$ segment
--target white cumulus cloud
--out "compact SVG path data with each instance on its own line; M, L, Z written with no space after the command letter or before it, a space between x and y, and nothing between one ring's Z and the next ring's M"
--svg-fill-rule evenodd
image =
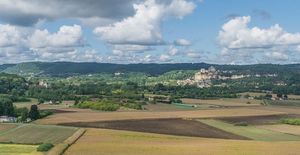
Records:
M135 11L134 15L123 20L115 23L108 26L102 26L94 28L94 33L105 41L110 44L121 44L142 45L146 46L155 45L160 45L165 43L162 36L161 31L161 23L166 19L171 17L175 17L180 19L189 14L193 11L196 6L193 2L188 1L184 0L173 0L169 3L161 3L155 0L147 0L147 1L133 5Z
M201 58L201 54L198 52L191 50L187 52L186 55L188 57L194 59Z
M0 47L17 46L15 45L22 44L24 41L24 34L20 28L6 24L0 24Z
M81 26L77 25L69 26L61 26L57 32L50 33L47 29L42 29L24 28L7 24L0 24L0 57L1 63L13 63L27 61L33 61L37 60L44 61L90 61L99 61L103 59L99 55L99 53L94 50L85 50L87 49L79 50L76 48L85 46Z
M159 60L162 62L168 62L172 60L172 59L169 55L163 54L161 56L160 54Z
M174 44L178 46L190 46L191 44L192 43L188 40L184 39L178 39L174 41Z
M274 60L280 61L284 61L289 59L288 54L287 56L284 52L274 51L273 52L269 52L265 53L266 57L269 58L273 59Z
M228 22L223 25L221 29L217 38L220 45L222 49L222 54L237 55L247 55L249 58L249 54L253 54L257 52L263 52L266 57L277 59L281 57L281 60L286 59L289 51L291 49L295 51L296 47L300 45L300 33L291 33L287 32L281 27L277 24L273 25L269 28L249 27L249 23L251 22L251 16L244 16L242 17L237 17L228 21ZM282 52L270 52L270 50L274 51L278 50L279 48ZM236 54L239 52L245 54Z
M170 46L168 50L168 55L173 56L174 56L179 54L179 50L176 48L172 46Z
M41 30L38 29L34 31L33 35L29 37L30 47L33 48L55 47L68 47L81 46L83 45L82 32L81 26L77 25L72 25L74 26L63 26L57 31L59 32L53 33L54 34L49 33L47 29Z

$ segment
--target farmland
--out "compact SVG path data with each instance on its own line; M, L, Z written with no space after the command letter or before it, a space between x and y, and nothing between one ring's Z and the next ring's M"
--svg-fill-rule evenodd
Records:
M296 135L300 136L300 126L289 125L285 124L276 124L274 125L264 125L258 126L256 127L260 128L273 131L285 133L290 134Z
M289 117L290 118L299 117L299 115L291 115L283 114L281 115L277 115L259 116L246 116L236 117L218 118L218 119L229 123L236 124L234 123L244 122L250 125L257 125L274 124L279 123L280 119Z
M204 118L219 117L242 116L248 116L269 115L284 114L286 113L265 110L261 110L244 108L236 108L232 109L224 109L202 110L176 111L172 111L160 112L162 111L154 112L143 111L135 112L136 111L130 112L99 112L83 109L85 110L80 110L76 111L76 109L72 109L73 112L69 113L60 113L53 115L51 115L46 118L39 120L35 121L36 123L41 124L56 124L82 122L88 122L118 120L142 119L150 119L173 118Z
M251 97L255 97L264 96L265 94L266 93L251 92L243 92L245 93L240 93L238 94L243 96L244 95L250 95ZM288 95L288 98L294 100L300 100L300 95ZM277 94L273 94L275 93L271 94L273 96L271 97L276 97Z
M253 107L248 107L251 109L264 110L277 112L281 112L291 114L300 115L300 107L296 107L284 106L275 106L267 105L269 106Z
M73 105L74 103L74 101L64 101L60 104L53 105L47 104L42 104L38 105L39 109L43 110L44 109L62 109L67 108ZM14 105L18 108L24 107L29 108L30 108L31 105L36 104L39 102L35 99L31 99L33 100L30 102L15 102Z
M4 124L0 124L0 134L8 130L16 127L18 125L14 124L7 124L9 123L6 124L2 123Z
M144 110L151 111L179 111L186 110L190 110L193 108L187 108L174 105L172 104L168 104L159 103L155 104L149 104L142 106L146 109ZM210 106L206 106L207 110L209 107Z
M232 155L235 154L251 155L266 154L278 155L291 154L298 154L300 142L270 142L254 141L232 140L215 139L174 136L135 132L99 129L88 129L85 135L84 135L64 153L67 155L73 155L80 154L91 155L95 154L104 155L108 154L113 155L141 155L139 154L148 155L178 155L187 154L191 155L208 154Z
M113 121L97 122L75 123L66 123L62 125L65 125L96 128L102 128L111 129L124 130L155 133L174 135L188 136L197 137L218 138L229 139L246 139L248 138L229 133L205 124L198 122L194 120L174 119L150 119L146 120L133 120Z
M263 141L299 141L300 139L300 137L292 135L274 131L258 128L254 126L236 126L232 124L226 123L221 121L209 119L204 119L206 120L198 120L201 122L206 124L223 130L228 132L242 136L247 137L254 140Z
M59 143L63 141L73 134L77 129L78 128L64 127L45 125L25 124L20 124L15 127L0 133L0 142L4 143L8 143L29 144L51 143L55 144ZM2 126L6 126L6 124L0 124Z
M195 99L191 99L186 98L182 99L182 101L187 104L204 105L213 105L223 107L239 107L256 106L260 106L262 102L261 100L257 100L243 99L213 99L207 100Z
M37 146L35 145L27 145L11 144L0 144L0 155L17 155L15 154L22 155L42 155L42 153L36 151Z
M8 143L9 142L24 144L37 144L45 142L52 142L56 147L51 152L60 152L55 149L64 150L67 146L64 141L74 133L79 128L87 128L87 130L77 141L68 148L64 154L99 154L124 155L144 154L148 155L157 154L172 155L188 153L192 155L200 154L241 154L245 155L268 154L295 154L300 144L300 136L297 136L298 129L278 124L280 119L285 118L299 118L298 109L288 107L276 106L262 106L259 101L251 100L250 105L248 99L212 99L208 100L192 99L183 99L184 103L198 106L194 108L187 108L171 104L160 103L144 105L145 109L141 110L120 109L114 112L109 112L87 109L79 109L75 107L70 107L74 104L70 102L65 102L57 105L45 104L37 105L42 109L49 109L55 113L42 119L39 119L30 124L5 124L0 131L0 142ZM249 126L235 126L234 123L246 122ZM36 145L33 145L31 149L35 154ZM33 132L35 136L30 136ZM253 150L253 147L258 148Z

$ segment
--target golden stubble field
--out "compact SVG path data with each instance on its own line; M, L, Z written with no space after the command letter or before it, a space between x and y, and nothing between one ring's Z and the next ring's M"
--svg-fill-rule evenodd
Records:
M141 155L200 155L252 155L295 155L299 154L300 141L298 142L267 142L243 140L228 140L218 139L198 138L166 135L135 132L100 129L88 129L86 133L64 153L67 155L95 155L93 154L102 155Z
M143 119L148 119L171 118L209 118L222 117L245 116L270 115L283 114L286 113L265 110L261 110L245 108L234 108L232 109L224 109L202 110L179 111L157 112L142 111L140 112L135 111L129 112L98 112L90 110L80 109L78 110L74 109L70 109L73 112L59 113L55 114L39 120L35 121L35 123L42 124L58 124L62 123L83 122L105 121L120 120Z
M300 107L283 106L282 106L263 106L259 107L247 107L251 109L264 110L278 112L282 112L290 114L293 114L300 115Z
M285 124L277 124L273 125L262 125L257 127L260 128L269 130L279 132L286 133L294 135L299 135L300 137L300 126L291 125Z

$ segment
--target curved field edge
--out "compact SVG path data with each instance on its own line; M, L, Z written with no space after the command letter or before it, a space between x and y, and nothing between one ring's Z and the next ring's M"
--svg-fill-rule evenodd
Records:
M256 127L257 126L248 125L250 126L236 126L233 124L227 123L222 121L211 119L198 119L198 121L199 121L206 124L220 129L231 133L250 138L250 139L262 141L300 141L300 136L293 135L275 131L268 130Z
M152 154L161 155L180 155L184 154L195 155L203 154L226 155L237 155L241 154L246 155L269 154L275 155L298 154L299 150L300 142L291 141L279 142L272 142L241 140L227 140L221 139L201 138L178 136L173 136L167 135L146 133L126 131L99 129L87 129L86 133L64 153L67 155L75 155L80 154L91 155L96 154L100 155L104 154L117 155L154 155Z
M0 155L17 155L15 154L22 155L42 155L42 153L36 151L37 145L29 145L13 144L0 144Z

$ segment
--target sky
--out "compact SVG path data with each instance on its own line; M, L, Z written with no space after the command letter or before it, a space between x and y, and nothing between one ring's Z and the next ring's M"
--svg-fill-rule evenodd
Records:
M246 64L269 63L281 64L300 63L300 1L293 0L161 0L44 0L0 0L0 64L39 61L53 62L58 61L117 63L197 63L201 62L219 64Z

